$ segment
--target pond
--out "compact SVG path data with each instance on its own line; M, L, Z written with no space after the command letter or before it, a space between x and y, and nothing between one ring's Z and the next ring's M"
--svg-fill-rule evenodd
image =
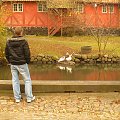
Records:
M112 64L114 65L77 65L73 66L57 65L29 65L29 67L31 75L32 80L89 80L96 81L100 80L105 81L120 81L120 65ZM0 80L9 80L11 79L11 75L9 66L2 66L4 67L0 67ZM21 77L20 75L20 79L22 79Z

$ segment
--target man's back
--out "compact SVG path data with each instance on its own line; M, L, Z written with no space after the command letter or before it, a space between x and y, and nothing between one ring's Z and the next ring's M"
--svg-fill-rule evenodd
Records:
M31 62L30 61L30 52L28 44L26 40L21 36L13 36L12 38L7 41L6 47L5 52L6 50L6 57L9 62L10 63L14 65L21 65L27 63Z

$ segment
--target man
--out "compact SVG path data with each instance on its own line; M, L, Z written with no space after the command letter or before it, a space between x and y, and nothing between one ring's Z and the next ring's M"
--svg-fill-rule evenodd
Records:
M29 71L28 65L30 62L30 52L29 48L28 43L22 35L23 35L23 31L22 27L16 27L14 31L14 36L7 41L5 51L6 58L11 67L12 81L14 97L17 104L18 103L21 101L20 83L19 78L19 73L21 74L24 80L25 86L25 92L27 100L28 103L33 102L31 101L35 100L35 96L33 96L32 91L32 84Z

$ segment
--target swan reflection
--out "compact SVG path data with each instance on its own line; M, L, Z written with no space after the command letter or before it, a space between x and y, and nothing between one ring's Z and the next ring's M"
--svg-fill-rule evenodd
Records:
M62 70L66 71L70 73L72 73L72 67L66 66L58 66L59 69Z

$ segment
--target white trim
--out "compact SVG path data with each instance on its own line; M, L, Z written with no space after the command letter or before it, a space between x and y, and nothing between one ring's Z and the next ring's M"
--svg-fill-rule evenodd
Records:
M13 12L23 12L23 3L17 3L13 3L13 7L12 5L13 9ZM16 4L17 6L17 11L14 11L14 5ZM19 5L21 4L22 6L22 11L19 11Z
M45 4L47 8L47 5L45 3L39 2L37 4L37 12L41 12L47 12L47 10L43 10L45 8L43 7ZM43 5L41 6L42 8L42 10L40 11L39 10L39 4Z
M107 13L107 9L107 5L102 5L102 9L102 13ZM103 11L104 10L103 7L105 7L106 8L106 12Z

